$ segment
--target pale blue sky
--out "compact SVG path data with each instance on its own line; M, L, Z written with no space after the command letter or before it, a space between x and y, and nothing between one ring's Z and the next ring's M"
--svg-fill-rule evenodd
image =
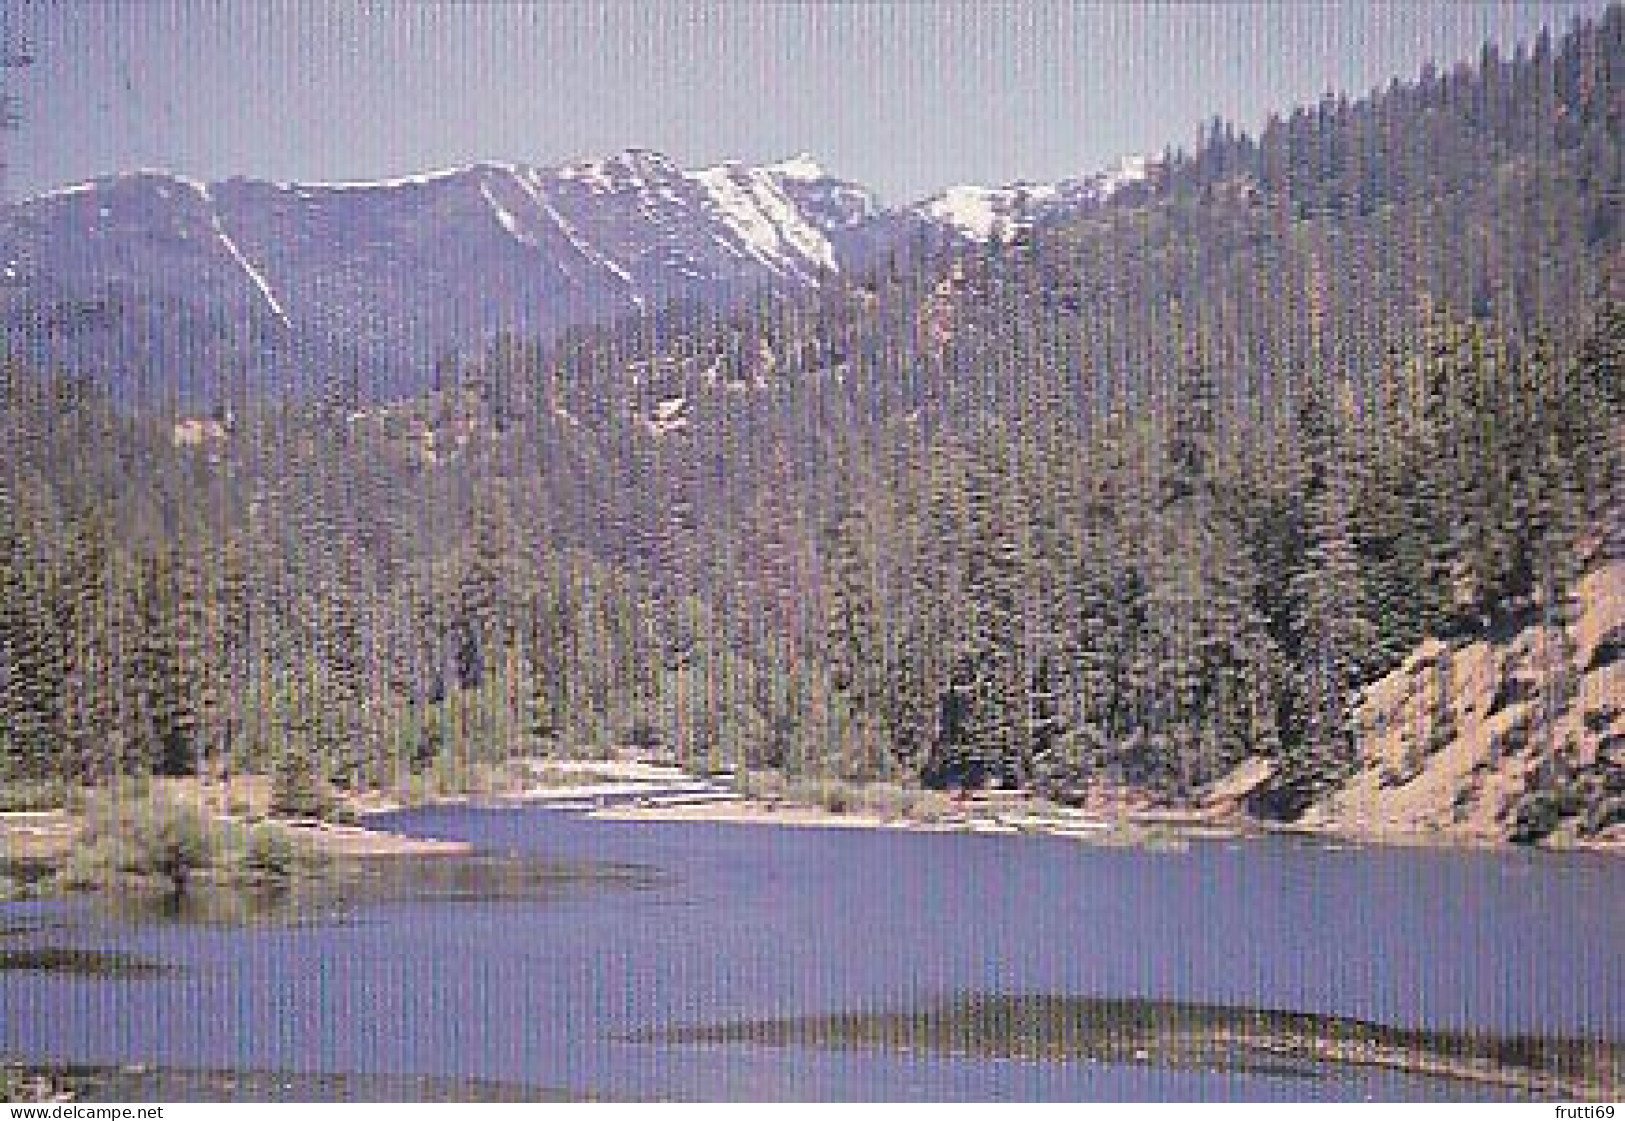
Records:
M1509 47L1549 23L1557 35L1576 13L1599 13L1607 4L1442 2L1229 4L908 2L827 3L571 2L487 4L260 2L11 3L7 15L38 56L36 66L5 77L24 108L23 128L7 139L11 196L118 170L156 166L210 179L242 174L280 179L376 178L489 158L547 165L635 146L661 150L688 167L734 158L760 162L809 151L831 172L863 182L892 202L916 199L954 183L1049 179L1096 170L1122 155L1189 141L1198 122L1219 113L1253 127L1268 113L1341 89L1357 95L1397 74L1410 78L1428 57L1446 63L1473 56L1487 37Z

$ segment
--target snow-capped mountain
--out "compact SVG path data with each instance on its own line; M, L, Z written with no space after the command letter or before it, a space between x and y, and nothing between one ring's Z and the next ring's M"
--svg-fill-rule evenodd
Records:
M1067 208L1096 203L1115 189L1110 176L993 189L959 188L915 206L883 211L866 188L828 175L807 155L762 166L732 163L690 172L649 150L629 150L607 158L548 168L491 162L372 182L281 183L239 178L211 184L156 170L127 173L53 190L8 206L0 220L0 292L9 344L38 358L105 372L116 380L157 374L195 388L228 367L276 384L320 384L338 361L425 374L437 355L471 345L498 328L549 336L571 326L654 309L677 298L721 305L752 291L809 289L833 275L861 270L923 234L980 241Z
M1126 156L1115 170L1048 183L1020 182L1001 187L957 186L912 208L913 212L929 221L948 227L966 239L983 243L995 237L1006 239L1026 227L1105 202L1127 186L1148 180L1150 165L1146 158Z

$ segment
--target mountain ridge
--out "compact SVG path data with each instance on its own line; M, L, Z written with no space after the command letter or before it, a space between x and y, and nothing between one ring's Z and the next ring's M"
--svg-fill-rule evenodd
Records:
M259 383L298 385L321 380L309 368L342 360L380 371L404 365L417 370L406 389L421 388L432 361L507 328L546 339L571 327L645 313L677 300L722 308L753 292L815 290L831 276L865 271L892 253L922 244L969 243L1010 236L1023 224L1103 203L1125 184L1144 178L1146 161L1125 161L1119 170L1047 184L958 189L904 206L884 207L867 187L829 174L806 153L760 166L735 160L688 171L653 149L634 149L550 167L490 160L383 179L291 183L240 176L212 182L148 167L54 188L7 205L0 227L0 267L7 334L29 357L119 377L117 366L134 363L179 374L181 385L201 384L223 362L256 372ZM213 316L215 346L151 346L152 327ZM89 302L103 311L88 326L59 311Z

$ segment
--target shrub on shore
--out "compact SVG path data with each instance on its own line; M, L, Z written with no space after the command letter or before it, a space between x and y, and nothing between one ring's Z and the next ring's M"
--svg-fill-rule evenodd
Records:
M265 822L248 828L208 816L190 804L158 796L133 800L114 797L101 798L90 807L81 841L55 879L58 887L65 890L95 889L159 893L180 899L205 882L214 887L281 888L316 866L316 854L280 825Z
M237 866L236 880L249 886L265 888L284 888L311 868L315 860L315 852L300 844L286 828L272 823L262 823L251 829Z
M741 789L743 796L769 800L782 799L818 807L832 814L849 814L872 817L885 821L909 821L932 823L942 820L952 808L948 799L939 792L882 782L862 783L831 777L812 779L790 780L778 772L754 772Z
M139 886L159 889L177 897L186 894L196 875L213 865L220 847L219 829L191 806L156 798L132 800L119 797L116 792L93 803L88 812L81 841L57 877L60 885L68 889Z

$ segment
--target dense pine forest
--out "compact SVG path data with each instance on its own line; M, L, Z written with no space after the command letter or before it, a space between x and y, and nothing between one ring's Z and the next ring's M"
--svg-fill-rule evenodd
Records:
M1177 807L1249 760L1270 764L1253 810L1289 820L1349 777L1361 760L1360 696L1427 639L1461 643L1573 618L1580 578L1621 556L1625 370L1625 7L1594 21L1352 100L1334 96L1271 121L1255 136L1216 120L1136 187L1086 215L971 249L918 244L869 277L831 277L814 298L766 297L725 312L681 305L544 344L511 333L442 360L435 390L408 401L367 400L355 370L321 370L322 395L288 400L239 393L199 416L157 399L132 409L73 373L6 362L0 373L0 788L35 791L132 775L271 773L288 809L319 788L399 787L417 775L450 785L482 762L633 748L705 770L763 770L952 787L1011 786L1068 802L1111 788ZM1535 727L1528 748L1544 759L1521 799L1558 801L1592 833L1625 821L1625 743L1564 744ZM1536 683L1550 730L1585 666L1559 648ZM1453 734L1443 709L1417 741L1424 752Z

